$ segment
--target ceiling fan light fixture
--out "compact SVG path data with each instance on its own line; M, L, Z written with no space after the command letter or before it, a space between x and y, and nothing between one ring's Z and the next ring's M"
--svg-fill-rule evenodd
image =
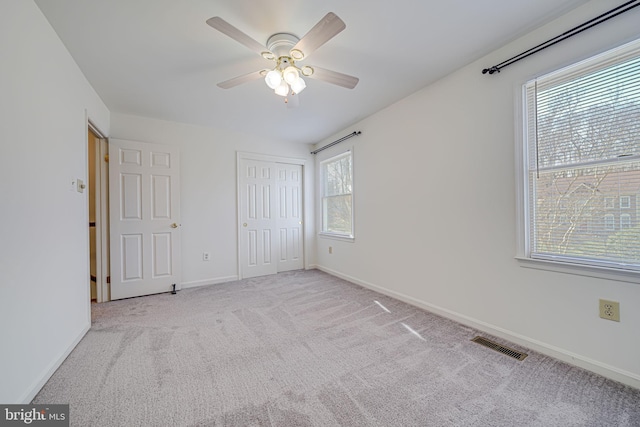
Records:
M293 66L289 66L284 69L282 75L284 79L289 85L293 85L299 78L299 74L297 69Z
M274 69L268 72L265 77L265 81L268 87L275 90L275 89L279 87L283 81L280 71Z
M298 94L303 90L305 89L306 85L305 81L300 77L298 77L295 82L294 81L291 85L291 89L294 94Z
M269 37L265 46L218 16L209 19L205 22L214 29L231 38L258 54L264 59L276 62L274 69L265 69L240 76L218 83L219 88L226 89L263 77L267 86L282 96L294 95L304 90L306 84L300 77L310 77L350 89L354 88L358 84L359 78L325 69L308 66L298 67L295 62L305 59L316 50L346 28L345 24L334 12L329 12L312 28L301 38L289 33L275 33Z
M280 85L275 88L275 93L280 96L286 97L289 93L289 86L284 80L282 81L281 81Z
M304 54L301 50L297 49L292 49L290 52L290 54L291 58L297 61L304 59L305 55Z

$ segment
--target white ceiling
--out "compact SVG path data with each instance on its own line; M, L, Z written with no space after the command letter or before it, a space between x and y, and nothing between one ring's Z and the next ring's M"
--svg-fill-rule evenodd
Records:
M107 107L113 112L254 133L279 140L315 143L387 106L577 6L587 0L399 0L393 1L371 0L187 0L35 0ZM307 78L307 89L299 95L300 107L290 108L259 79L231 89L219 89L215 83L267 67L272 64L244 46L206 25L207 18L218 15L262 44L276 32L289 32L301 37L331 10L346 22L346 29L312 54L302 65L309 64L360 77L359 85L352 90Z

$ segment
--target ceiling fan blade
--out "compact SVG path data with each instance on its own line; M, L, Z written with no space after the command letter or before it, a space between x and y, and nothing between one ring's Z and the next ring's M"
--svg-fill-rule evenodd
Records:
M356 77L334 71L329 70L321 68L314 66L309 66L313 71L312 75L308 75L302 74L307 77L319 80L343 87L350 89L354 89L360 80Z
M240 76L218 83L217 86L224 89L228 89L246 83L250 81L256 80L263 77L263 73L267 70L260 70L262 71L257 71L244 75Z
M271 54L272 57L276 57L267 48L243 32L221 18L217 16L211 18L206 21L208 25L235 40L262 56L266 57L262 54L266 53Z
M329 12L310 30L301 38L291 50L292 58L299 60L306 58L314 51L346 28L346 24L336 15L332 12ZM302 57L296 54L297 52L302 52Z

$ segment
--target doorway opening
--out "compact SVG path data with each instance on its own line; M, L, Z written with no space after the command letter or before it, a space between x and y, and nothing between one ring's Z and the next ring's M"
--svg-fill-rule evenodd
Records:
M109 275L108 192L107 145L106 138L89 122L88 128L87 151L87 174L89 233L89 244L90 298L92 303L106 302L110 300Z

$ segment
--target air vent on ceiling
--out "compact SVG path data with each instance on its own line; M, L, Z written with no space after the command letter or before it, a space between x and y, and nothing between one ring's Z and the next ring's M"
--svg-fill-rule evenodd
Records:
M503 346L499 344L482 337L477 336L470 340L504 354L520 361L524 360L527 356L527 354L519 352L515 350Z

